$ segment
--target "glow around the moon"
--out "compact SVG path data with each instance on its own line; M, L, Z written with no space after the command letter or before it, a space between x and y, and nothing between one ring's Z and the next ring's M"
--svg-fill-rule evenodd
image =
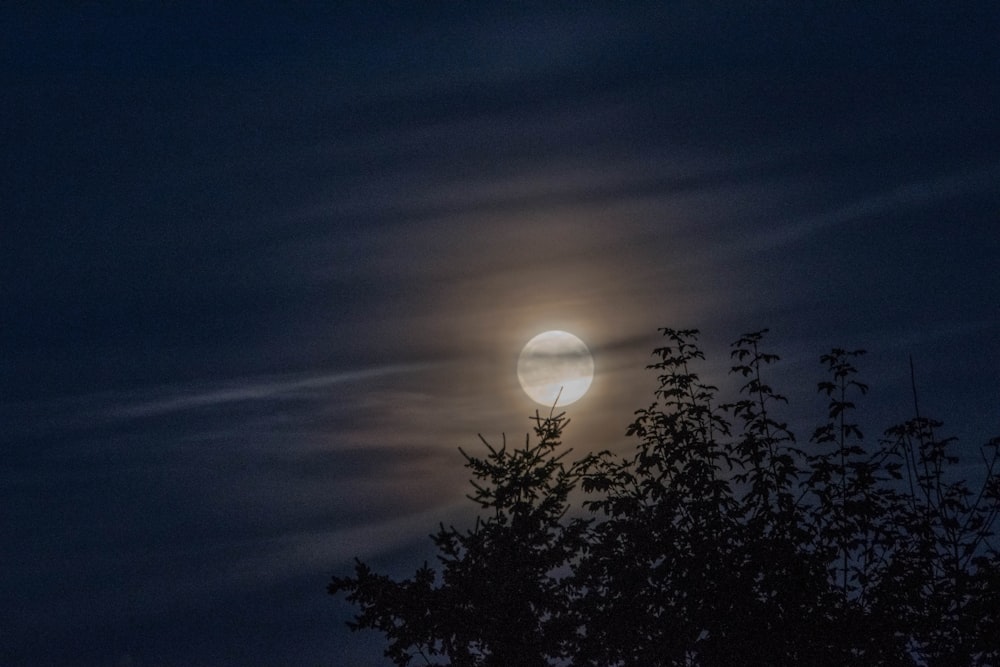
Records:
M577 401L587 392L593 380L594 368L593 358L584 342L569 332L555 330L541 333L530 340L521 351L517 365L517 373L520 384L527 395L537 403L550 407L568 405Z

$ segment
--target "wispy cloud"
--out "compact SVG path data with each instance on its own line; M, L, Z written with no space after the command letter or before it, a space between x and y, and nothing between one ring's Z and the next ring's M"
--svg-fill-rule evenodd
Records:
M140 418L240 402L265 400L350 382L416 371L427 366L419 364L408 364L300 377L283 376L230 383L223 387L200 388L192 393L176 390L168 395L154 399L112 408L107 414L121 419Z
M0 403L0 417L8 425L8 434L38 436L63 430L123 424L137 420L238 404L301 398L311 393L353 383L373 381L388 377L414 373L431 368L433 364L423 363L389 365L348 371L337 371L319 374L281 374L240 378L219 382L197 381L185 384L168 385L123 391L110 391L29 402Z
M471 520L470 502L460 502L442 506L435 506L419 513L410 513L381 521L371 521L333 530L314 532L290 533L274 538L265 551L241 558L226 575L228 582L237 586L243 586L251 582L277 581L299 575L303 572L320 571L347 563L356 557L369 559L383 555L408 544L429 543L426 536L442 523L464 525Z
M890 214L898 214L993 188L1000 182L1000 163L977 169L948 174L932 179L907 183L891 189L780 227L758 236L752 245L755 249L762 250L790 244L832 227Z

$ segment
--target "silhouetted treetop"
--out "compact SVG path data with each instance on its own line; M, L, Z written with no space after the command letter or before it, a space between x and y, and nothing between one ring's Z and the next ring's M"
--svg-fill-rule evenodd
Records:
M768 367L780 359L762 348L765 331L746 334L731 345L732 373L743 380L737 395L725 400L696 373L703 356L696 330L661 329L665 343L653 351L658 384L652 404L637 411L627 431L635 446L623 455L604 451L573 458L561 442L568 421L564 414L534 415L534 434L520 447L485 445L481 456L460 450L473 479L470 497L480 512L471 529L441 526L431 538L438 552L435 565L423 564L410 579L392 580L357 560L353 575L333 577L328 592L344 596L359 609L349 627L380 631L388 641L385 653L396 665L573 665L583 667L682 665L1000 665L1000 559L991 531L1000 508L999 437L982 445L985 483L975 489L955 475L954 439L939 436L943 424L918 414L871 440L853 417L868 388L857 371L862 352L834 349L819 358L825 376L817 385L828 406L808 440L800 443L780 415L789 401L768 384Z

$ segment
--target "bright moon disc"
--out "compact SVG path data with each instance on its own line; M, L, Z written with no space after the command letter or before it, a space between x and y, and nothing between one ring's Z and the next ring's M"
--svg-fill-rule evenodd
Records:
M583 341L569 332L555 330L542 333L531 339L521 351L517 365L518 379L525 393L534 401L548 407L569 405L577 401L587 392L593 380L594 368L593 358Z

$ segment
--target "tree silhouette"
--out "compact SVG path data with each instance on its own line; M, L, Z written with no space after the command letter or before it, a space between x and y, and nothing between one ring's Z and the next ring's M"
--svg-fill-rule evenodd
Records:
M975 491L951 473L953 440L937 436L942 424L917 414L869 444L854 419L856 400L868 391L854 364L862 352L835 349L820 358L828 377L817 386L829 402L825 419L803 446L778 416L788 401L766 383L766 367L779 359L761 350L764 331L746 334L732 345L732 372L745 380L734 402L719 402L717 388L703 383L694 370L704 356L697 344L697 330L662 329L666 344L653 351L659 382L652 405L637 412L628 432L636 448L624 457L604 450L571 461L560 440L568 421L563 414L535 415L535 437L519 448L487 446L483 459L461 451L473 476L471 499L481 511L471 530L442 526L432 538L439 554L436 569L425 563L411 578L395 582L357 560L353 576L332 578L328 592L343 595L360 609L349 627L383 632L393 663L468 666L511 665L647 666L666 665L987 665L1000 663L1000 555L989 539L1000 506L999 437L982 446L986 481Z

